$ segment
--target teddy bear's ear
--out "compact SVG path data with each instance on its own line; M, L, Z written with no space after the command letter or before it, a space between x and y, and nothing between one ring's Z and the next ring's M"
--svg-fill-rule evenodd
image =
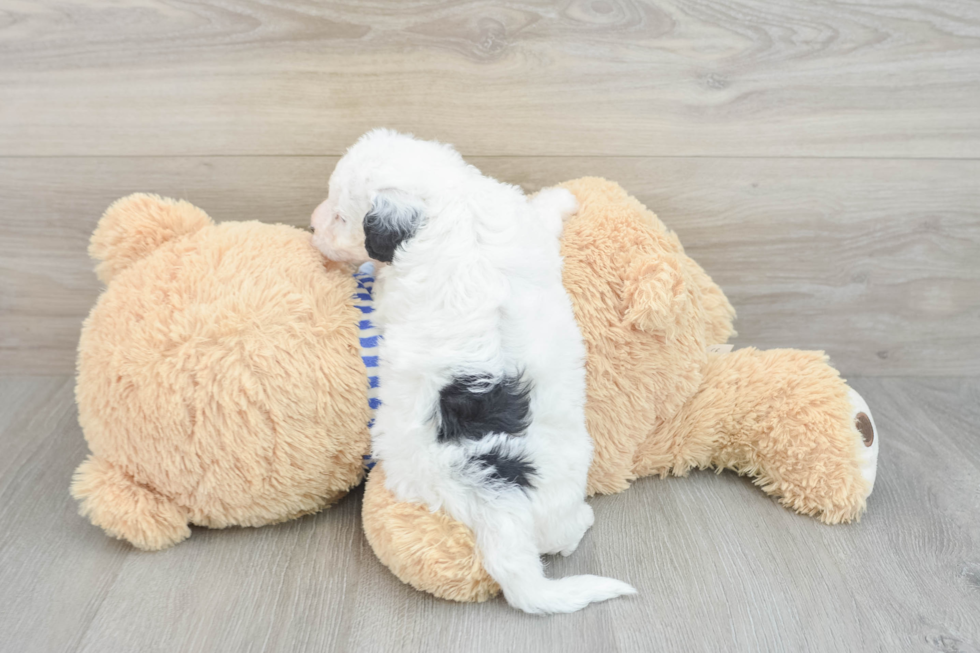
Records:
M623 274L623 296L626 306L624 317L626 323L646 332L661 334L670 339L679 334L687 324L691 307L690 288L677 256L668 252L637 257Z
M90 240L89 255L100 262L95 269L100 280L107 284L118 273L136 261L144 257L166 242L186 234L192 233L214 223L205 213L188 202L161 197L156 195L137 193L122 198L113 203L102 216Z

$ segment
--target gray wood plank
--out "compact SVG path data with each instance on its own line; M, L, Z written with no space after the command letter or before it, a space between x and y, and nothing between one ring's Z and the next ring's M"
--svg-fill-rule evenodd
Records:
M0 445L8 454L0 464L0 621L4 650L33 651L343 651L528 650L551 652L679 650L784 651L980 651L980 378L858 378L851 381L872 406L882 439L878 478L867 515L856 525L829 527L781 508L743 478L701 472L684 479L643 479L622 495L594 499L598 522L575 555L549 563L552 575L594 571L631 581L639 595L594 606L576 614L541 618L513 612L500 599L476 606L440 601L401 584L373 557L359 528L360 491L319 515L264 529L196 530L189 540L163 553L140 553L107 538L77 515L67 493L68 476L85 449L71 407L71 383L63 378L0 378Z
M587 0L558 4L538 0L440 3L394 0L367 3L247 2L150 0L128 3L3 2L0 30L0 155L340 154L360 132L381 124L454 142L468 155L640 155L980 157L980 8L971 0L912 0L903 3L830 1L817 3L751 0L640 2L633 0Z
M3 635L2 649L13 651L75 651L130 552L127 546L105 537L82 521L68 493L71 473L84 456L85 446L77 422L70 378L58 377L45 379L0 378L0 446L5 453L0 459L0 594L0 631Z
M578 176L598 175L619 181L677 231L688 252L721 284L738 311L738 345L825 349L844 373L866 374L972 375L980 371L980 161L555 157L471 157L471 161L493 175L532 190ZM336 157L110 157L106 158L0 158L0 346L0 373L72 373L80 323L100 291L86 252L88 238L104 208L116 198L139 189L182 197L201 206L217 220L256 219L302 225L323 195Z
M359 525L359 493L320 515L264 529L233 529L213 532L198 528L184 545L156 554L133 553L127 557L111 593L92 620L77 650L91 652L149 650L198 651L326 651L341 649L351 605L360 577L354 549L363 539Z

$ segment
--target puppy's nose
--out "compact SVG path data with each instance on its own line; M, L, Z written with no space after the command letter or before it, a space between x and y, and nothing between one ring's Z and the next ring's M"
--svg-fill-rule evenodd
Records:
M306 228L307 231L311 233L315 233L315 229L313 225L312 224Z

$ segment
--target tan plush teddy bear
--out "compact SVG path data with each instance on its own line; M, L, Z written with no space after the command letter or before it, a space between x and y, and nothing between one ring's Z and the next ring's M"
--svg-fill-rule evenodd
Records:
M163 549L189 536L188 523L216 527L272 524L323 508L361 481L369 448L368 376L359 354L357 285L349 269L323 260L300 229L252 222L215 224L192 204L136 194L112 204L93 235L90 250L107 287L85 323L79 346L77 396L81 424L93 454L76 471L71 491L93 523L143 549ZM567 223L563 236L564 280L588 349L588 425L596 447L588 485L591 493L616 493L643 475L682 475L694 467L730 468L747 475L784 505L832 524L858 518L873 487L878 440L869 409L819 353L794 350L708 352L731 336L734 312L723 294L656 217L615 183L589 177L564 184L578 197L582 210ZM499 590L482 568L471 531L443 513L395 501L384 487L383 470L376 466L369 476L363 507L364 529L378 557L404 581L443 598L482 601Z
M107 532L144 549L164 549L190 536L189 523L219 528L233 525L260 526L317 511L345 494L364 477L363 456L370 450L364 369L357 347L357 312L350 299L356 285L347 269L326 261L310 244L309 234L293 227L249 222L214 224L206 214L188 203L135 194L110 205L91 238L90 254L99 261L97 275L107 286L83 326L79 345L76 393L80 422L92 454L76 471L72 489L84 515Z

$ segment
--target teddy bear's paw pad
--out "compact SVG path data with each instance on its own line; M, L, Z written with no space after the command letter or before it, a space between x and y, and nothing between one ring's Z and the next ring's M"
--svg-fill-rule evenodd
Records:
M879 442L879 434L870 409L861 395L852 388L848 388L848 393L851 406L852 429L858 441L858 458L862 476L868 484L867 496L871 494L875 482Z

